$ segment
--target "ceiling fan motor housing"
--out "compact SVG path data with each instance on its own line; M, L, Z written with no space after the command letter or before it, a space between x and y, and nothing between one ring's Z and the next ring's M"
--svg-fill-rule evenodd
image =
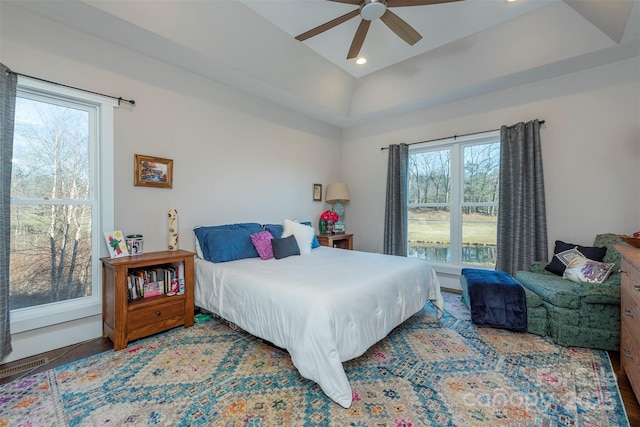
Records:
M362 19L370 21L380 18L386 11L386 2L383 0L365 0L360 9L360 15Z

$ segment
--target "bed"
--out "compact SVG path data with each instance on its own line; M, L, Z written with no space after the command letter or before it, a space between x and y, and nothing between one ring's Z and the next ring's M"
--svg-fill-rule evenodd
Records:
M443 301L438 280L433 269L423 260L324 247L317 247L303 255L264 260L257 256L225 262L212 262L197 256L195 262L195 304L235 324L244 330L288 351L294 364L302 376L316 382L327 396L345 408L351 407L352 391L341 363L359 357L371 346L386 336L391 330L422 309L429 300L436 309L437 317L442 315Z

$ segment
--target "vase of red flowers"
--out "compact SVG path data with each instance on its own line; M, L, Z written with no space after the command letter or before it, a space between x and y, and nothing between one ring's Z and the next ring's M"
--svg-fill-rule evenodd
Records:
M322 235L327 234L327 221L324 219L320 218L319 223L319 233Z
M320 215L319 226L319 234L331 234L334 222L338 221L338 215L334 212L327 210Z

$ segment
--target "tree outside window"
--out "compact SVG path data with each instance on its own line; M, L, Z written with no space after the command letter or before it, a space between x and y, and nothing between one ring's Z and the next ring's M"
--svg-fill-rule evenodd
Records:
M19 96L16 101L11 200L10 305L12 310L84 297L92 295L92 219L94 204L91 199L90 142L92 114L95 114L90 107L76 106L39 96Z
M409 190L408 211L409 220L408 255L439 263L474 266L494 267L496 255L500 146L498 133L491 133L457 142L444 142L412 147L410 151L408 169Z

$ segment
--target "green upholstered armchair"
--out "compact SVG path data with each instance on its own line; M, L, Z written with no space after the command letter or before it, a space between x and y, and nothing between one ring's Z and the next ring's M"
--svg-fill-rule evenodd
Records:
M602 283L574 282L545 270L546 262L535 262L529 271L520 271L516 273L516 280L526 288L538 295L542 300L547 313L548 335L560 345L619 351L620 336L620 255L613 245L626 243L616 234L600 234L595 238L594 247L608 247L603 262L615 264L609 277Z

